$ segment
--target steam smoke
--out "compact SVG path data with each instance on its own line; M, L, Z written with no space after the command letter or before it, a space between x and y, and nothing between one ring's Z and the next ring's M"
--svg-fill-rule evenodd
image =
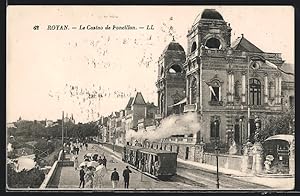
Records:
M139 131L137 132L133 130L130 130L126 132L126 141L130 141L131 139L142 140L149 139L147 140L153 141L165 138L167 138L173 135L178 135L193 134L199 131L201 126L199 122L198 114L194 113L186 113L188 114L180 115L181 116L173 115L168 117L162 120L160 125L155 130L143 131Z

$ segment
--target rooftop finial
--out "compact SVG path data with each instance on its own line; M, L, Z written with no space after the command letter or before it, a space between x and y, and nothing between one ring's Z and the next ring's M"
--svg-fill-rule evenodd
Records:
M175 38L173 34L173 40L171 41L175 41Z
M242 37L244 37L244 34L241 34Z

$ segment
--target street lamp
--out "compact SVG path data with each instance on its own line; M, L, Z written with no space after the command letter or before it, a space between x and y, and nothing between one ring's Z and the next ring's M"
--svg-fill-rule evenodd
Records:
M242 151L243 137L243 118L245 117L241 116L239 120L240 122L240 151L242 155Z
M113 134L113 153L115 150L115 135L116 129L114 129Z
M216 178L217 181L216 186L218 190L219 188L219 169L218 158L219 148L217 138L217 121L216 119L214 123L215 131L215 146L216 160L217 174L216 172L217 176L217 180Z
M247 107L248 105L247 110L248 110L247 112L248 122L247 126L248 124L247 130L248 134L247 135L248 138L246 139L250 140L250 64L251 64L249 60L247 68Z

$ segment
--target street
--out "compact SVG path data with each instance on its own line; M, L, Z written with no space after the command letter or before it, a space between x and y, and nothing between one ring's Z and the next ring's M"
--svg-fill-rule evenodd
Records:
M216 174L210 171L197 168L197 167L187 164L178 162L177 175L166 181L158 180L148 176L132 168L130 168L132 172L130 175L129 189L134 190L216 190ZM104 155L107 160L107 171L103 180L103 184L101 188L94 188L97 190L112 190L112 185L110 180L110 176L114 168L117 168L120 178L117 190L124 190L124 183L122 173L125 168L128 164L124 163L119 157L117 153L110 150L97 144L89 144L88 150L82 149L79 153L79 163L83 162L83 156L87 153L97 153L102 156ZM269 187L237 179L224 174L220 174L220 189L232 189L230 190L246 189L250 190L257 189L268 189ZM60 174L58 188L69 189L78 188L79 182L79 171L75 171L73 167L63 167Z
M130 175L129 189L138 190L155 190L153 189L162 190L189 190L206 189L205 184L197 183L179 176L175 176L168 181L163 181L154 179L137 171L132 168L130 168L132 172ZM117 168L120 178L117 189L124 189L124 183L122 173L125 168L128 164L124 163L117 157L110 152L104 149L103 147L96 144L89 144L88 150L82 149L79 153L79 163L83 162L83 156L87 153L97 153L102 156L104 155L107 160L107 172L103 180L103 184L102 188L96 188L96 190L105 190L112 189L112 185L110 180L110 176L114 168ZM59 189L71 189L78 188L79 182L79 171L75 171L74 167L63 167L60 174L58 186Z

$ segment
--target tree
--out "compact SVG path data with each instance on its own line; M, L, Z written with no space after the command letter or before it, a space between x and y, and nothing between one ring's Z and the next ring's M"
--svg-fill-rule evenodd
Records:
M266 121L267 122L263 128L261 130L259 134L260 134L260 141L264 141L267 138L273 135L282 134L291 134L294 129L294 123L295 115L294 111L288 111L288 112L281 115L273 116L268 117Z

